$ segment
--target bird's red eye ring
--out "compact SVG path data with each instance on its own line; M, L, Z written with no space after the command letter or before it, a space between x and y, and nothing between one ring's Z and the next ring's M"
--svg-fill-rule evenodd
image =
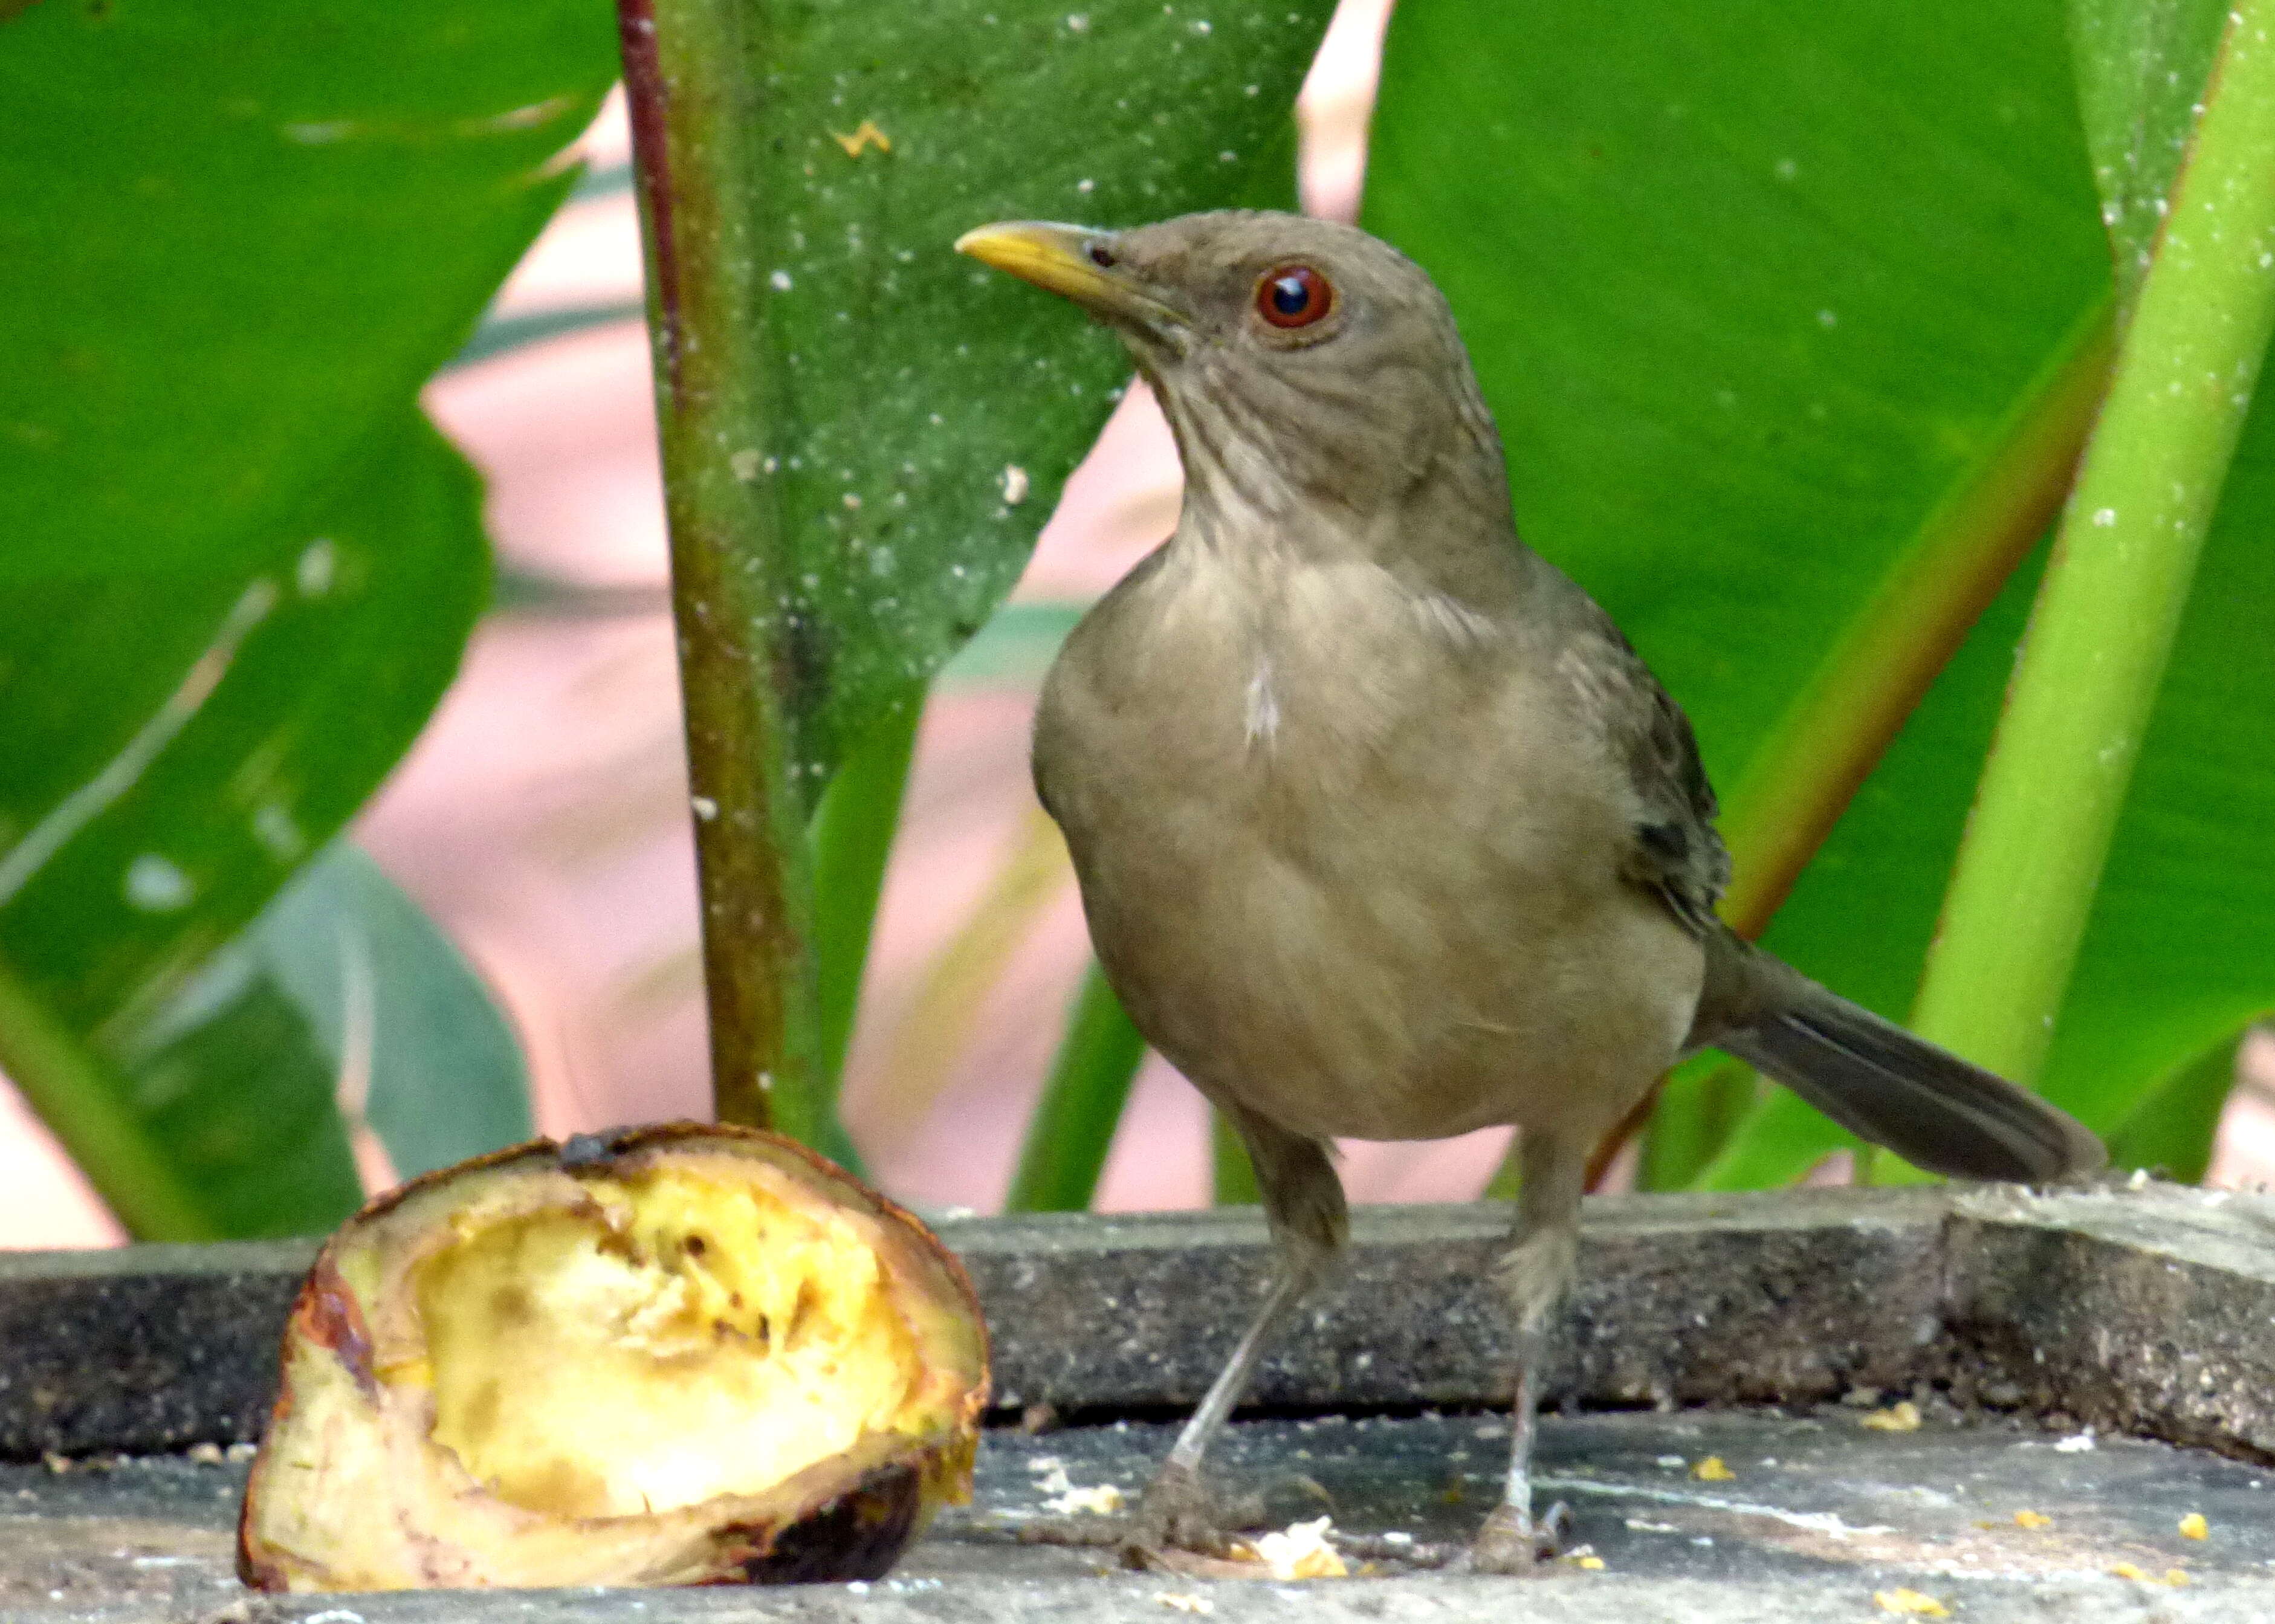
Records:
M1266 273L1258 282L1254 302L1258 314L1269 324L1281 329L1297 329L1313 324L1326 315L1334 304L1334 290L1326 277L1308 265L1296 264L1280 267Z

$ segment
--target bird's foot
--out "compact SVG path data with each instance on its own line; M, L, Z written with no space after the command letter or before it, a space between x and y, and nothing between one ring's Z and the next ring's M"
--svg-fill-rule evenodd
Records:
M1164 1465L1144 1494L1121 1548L1124 1565L1138 1568L1179 1567L1175 1556L1183 1552L1221 1560L1234 1554L1233 1531L1261 1523L1261 1501L1252 1499L1228 1505L1219 1501L1206 1488L1195 1469L1173 1462Z
M1538 1564L1561 1555L1568 1537L1571 1519L1568 1506L1558 1501L1537 1522L1505 1500L1488 1515L1460 1567L1469 1572L1500 1575L1523 1575L1533 1572Z

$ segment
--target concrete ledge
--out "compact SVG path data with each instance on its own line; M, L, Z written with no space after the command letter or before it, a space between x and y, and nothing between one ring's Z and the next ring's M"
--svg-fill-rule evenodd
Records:
M2275 1454L2275 1200L2154 1184L2144 1189L2036 1195L2008 1187L1610 1197L1588 1204L1579 1299L1548 1385L1552 1399L1587 1408L1819 1401L1854 1387L1947 1382L1961 1402L2067 1411L2078 1420L2258 1459ZM278 1329L313 1247L294 1243L0 1256L0 1456L159 1450L256 1437L270 1399ZM1269 1260L1261 1219L1252 1212L963 1220L940 1228L971 1269L996 1339L998 1400L1010 1409L1046 1401L1066 1413L1141 1413L1192 1403L1206 1386L1262 1289ZM1257 1403L1296 1411L1497 1405L1508 1397L1508 1331L1485 1273L1506 1237L1507 1209L1482 1205L1364 1209L1356 1215L1350 1270L1266 1364Z

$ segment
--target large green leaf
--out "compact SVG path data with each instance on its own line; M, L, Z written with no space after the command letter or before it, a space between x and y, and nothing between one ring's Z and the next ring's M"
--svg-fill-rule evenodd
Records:
M415 413L415 390L463 342L492 291L573 180L552 157L590 115L615 72L607 12L586 0L424 0L367 13L260 1L217 11L94 0L33 6L0 25L0 100L11 113L0 171L0 503L11 526L0 558L0 1044L13 1077L130 1225L148 1235L282 1233L329 1227L359 1198L321 1004L262 970L261 939L228 949L299 865L321 850L400 755L448 682L486 590L488 563L472 474ZM483 1138L503 1131L495 1112L460 1126ZM426 1158L406 1129L397 1156Z
M2061 7L2052 0L1821 11L1808 19L1663 0L1505 11L1410 0L1394 17L1368 186L1366 218L1432 269L1450 294L1508 438L1519 520L1533 544L1575 572L1621 621L1696 721L1709 767L1727 787L1748 764L1941 502L1996 449L2000 428L2107 295L2110 261L2076 111ZM2104 1125L2275 994L2275 870L2244 855L2275 812L2275 776L2249 724L2275 704L2275 641L2246 631L2275 604L2257 515L2273 499L2256 419L2234 478L2112 861L2047 1080L2048 1091ZM1834 986L1899 1017L1907 1007L2029 596L2029 570L1987 611L1777 917L1770 944ZM1788 1096L1777 1097L1706 1175L1717 1182L1773 1182L1846 1140Z
M0 949L26 986L105 1063L133 1080L132 1104L155 1143L230 1233L287 1233L326 1227L354 1206L359 1190L331 1095L334 1069L314 1046L303 1012L275 989L246 1001L219 999L200 974L346 820L408 744L448 681L485 593L486 570L472 474L420 419L398 417L397 436L355 486L325 495L285 541L243 573L18 583L9 587L0 646L0 699L11 746L0 772ZM69 1146L72 1104L42 1099L41 1077L16 1076Z
M1286 193L1293 159L1292 101L1333 7L1323 0L1236 0L1206 8L1130 0L1069 6L1037 0L964 0L885 7L788 2L756 4L746 48L760 93L717 117L752 121L739 137L759 150L749 217L729 227L761 269L750 363L764 405L728 450L762 518L743 533L749 563L772 587L762 630L788 648L789 717L806 782L819 782L845 748L986 622L1019 573L1066 475L1090 446L1130 368L1122 344L1054 299L950 253L957 235L989 220L1039 216L1118 225Z
M607 12L593 0L410 0L375 10L261 0L216 8L102 0L36 4L0 26L0 103L9 113L0 154L0 507L11 516L0 578L59 574L101 578L126 570L194 573L250 563L303 515L313 487L378 452L414 391L466 336L485 301L574 178L548 162L587 121L613 74Z

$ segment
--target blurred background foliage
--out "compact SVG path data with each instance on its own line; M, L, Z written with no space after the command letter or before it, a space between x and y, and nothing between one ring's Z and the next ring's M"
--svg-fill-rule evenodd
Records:
M528 1079L515 1034L447 938L338 833L418 734L487 604L572 617L594 594L490 569L477 480L415 404L435 371L625 314L623 304L484 321L495 287L564 196L630 184L557 161L618 72L613 19L593 0L487 0L318 14L261 1L221 18L45 0L0 22L0 337L14 360L0 389L0 1064L134 1235L162 1239L321 1230L359 1199L359 1146L404 1175L525 1137ZM1611 609L1694 717L1741 866L1732 917L1818 978L1898 1018L1910 1007L2057 514L2158 235L2226 11L2193 0L2019 0L1770 18L1661 0L1538 8L1402 0L1387 43L1362 221L1417 256L1447 289L1508 442L1520 525ZM812 1063L789 1126L852 1160L834 1102L923 684L1033 684L1080 606L1001 601L1126 372L1111 339L943 251L960 228L1003 215L1134 220L1291 195L1292 102L1327 5L746 4L764 15L769 150L747 355L763 407L718 457L758 593L737 611L802 650L779 767L818 813L797 856ZM2122 1163L2201 1177L2245 1027L2275 1004L2275 877L2258 835L2275 817L2271 427L2247 421L2039 1084L2112 1138ZM1645 1188L1765 1186L1799 1178L1854 1143L1808 1108L1711 1054L1680 1070L1641 1136L1632 1176ZM1054 830L1036 812L883 1041L906 1114L919 1118L1012 954L1070 881ZM1087 1205L1144 1049L1094 973L1077 993L1009 1196L1021 1208ZM1218 1145L1220 1197L1246 1194L1236 1146Z

